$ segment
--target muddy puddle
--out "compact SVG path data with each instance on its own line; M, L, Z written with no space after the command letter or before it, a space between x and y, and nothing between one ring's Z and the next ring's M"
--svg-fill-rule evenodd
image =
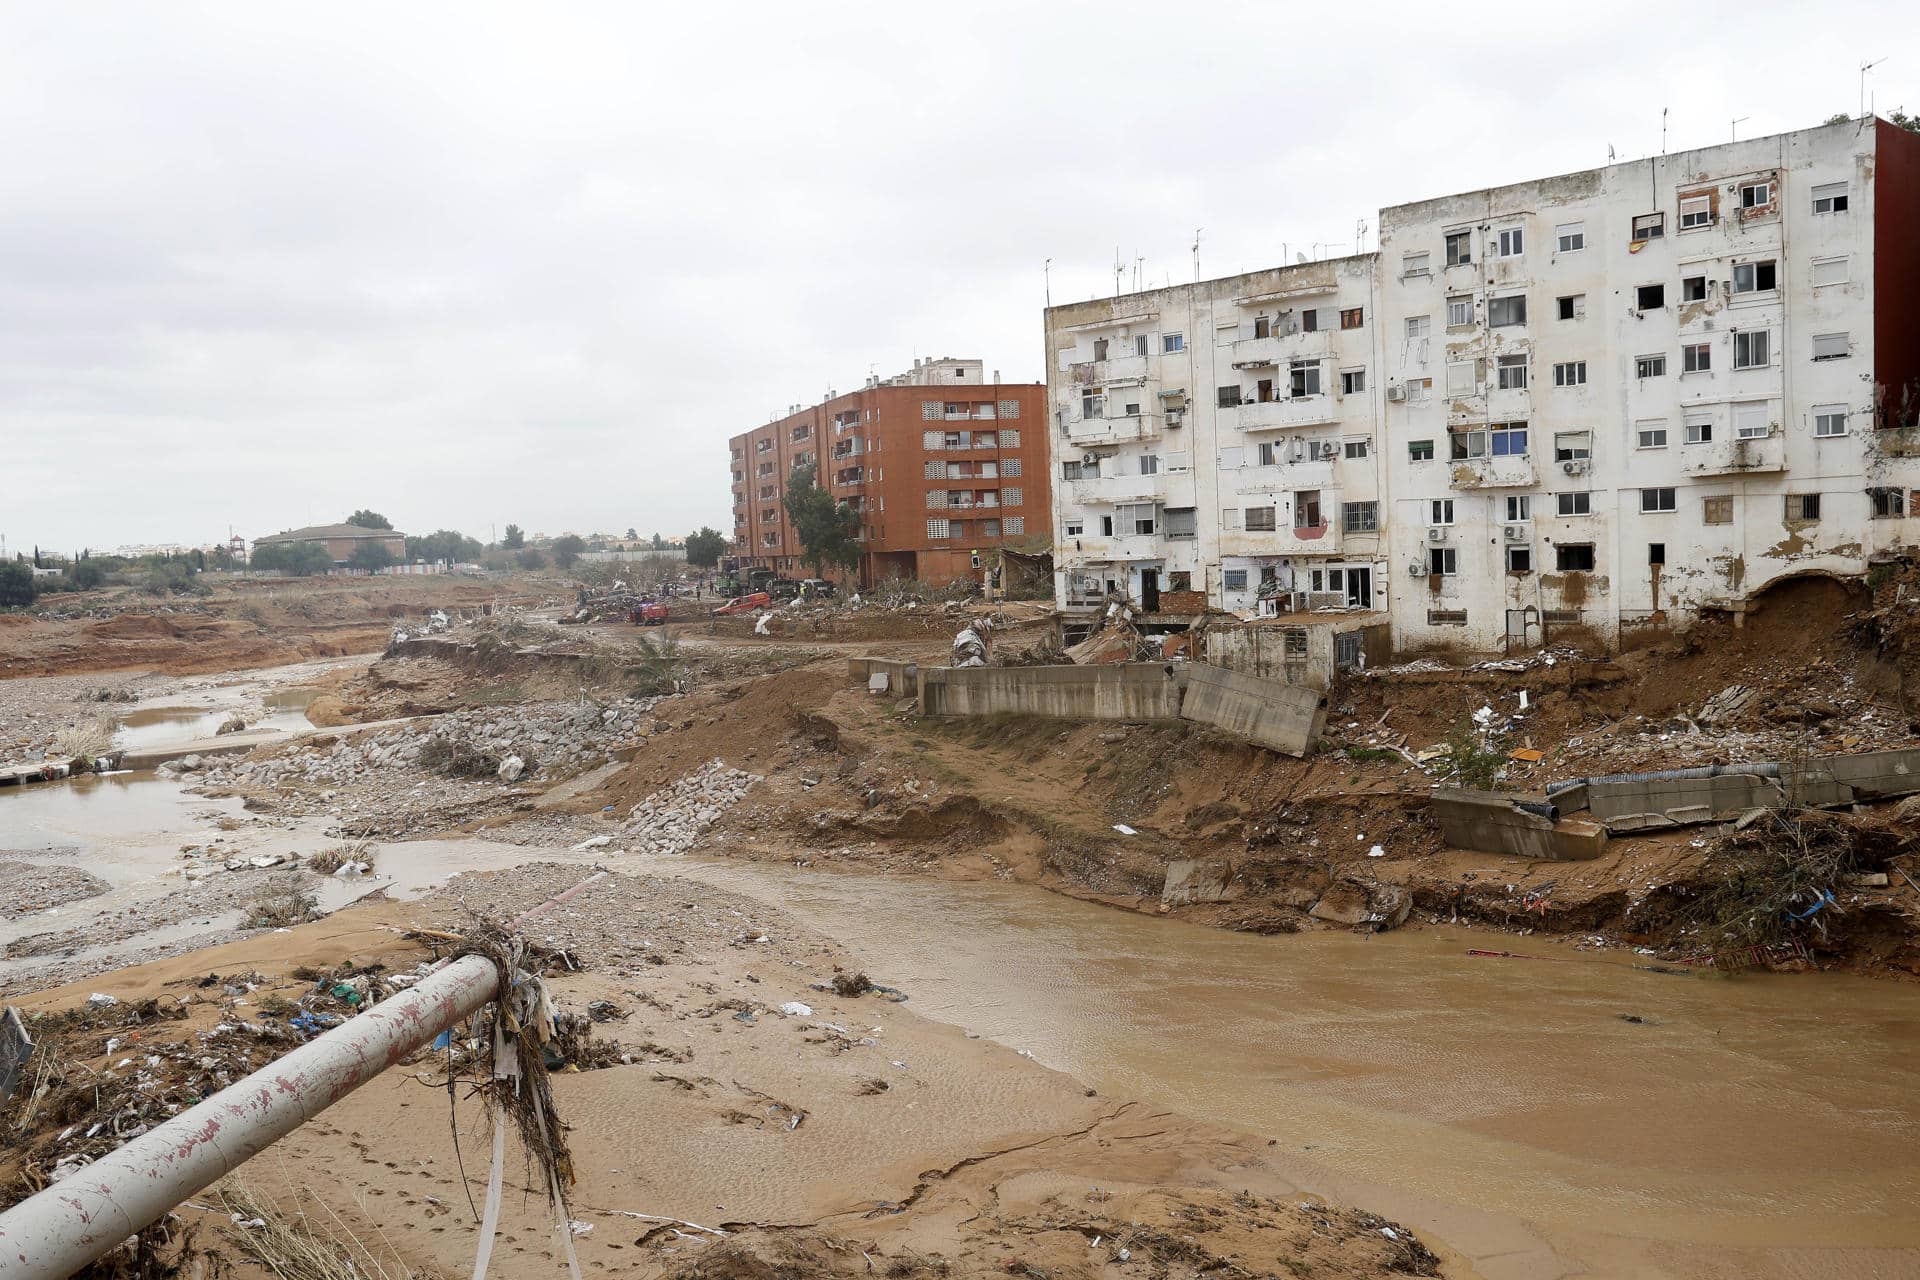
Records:
M1635 969L1631 952L1597 956L1529 939L1445 929L1363 937L1331 933L1269 938L1225 933L1092 906L1023 886L847 876L711 862L683 864L685 874L778 902L810 925L844 942L875 977L910 991L914 1010L1019 1048L1099 1089L1270 1137L1307 1188L1395 1216L1445 1237L1490 1275L1920 1275L1920 987L1835 976L1674 977ZM1473 959L1468 946L1524 951L1541 959Z
M221 691L200 700L200 705L163 705L138 707L119 716L113 745L121 750L142 750L212 738L239 712L246 685ZM265 715L241 716L248 730L273 729L285 731L312 728L306 712L317 693L311 688L268 689L256 700L265 706Z

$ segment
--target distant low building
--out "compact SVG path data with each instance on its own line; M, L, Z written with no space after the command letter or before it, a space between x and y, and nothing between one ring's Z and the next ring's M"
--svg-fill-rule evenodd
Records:
M253 545L255 553L264 546L309 543L323 545L336 565L347 566L357 547L372 542L384 546L395 562L405 560L405 534L387 529L372 529L349 524L335 524L291 530L255 539Z

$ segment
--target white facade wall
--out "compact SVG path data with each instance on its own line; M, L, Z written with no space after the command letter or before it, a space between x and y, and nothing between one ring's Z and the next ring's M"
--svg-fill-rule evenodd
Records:
M1640 623L1677 621L1703 607L1736 607L1771 582L1803 573L1861 574L1874 553L1920 541L1920 518L1875 509L1874 489L1898 490L1904 513L1920 480L1920 460L1888 447L1874 428L1874 128L1847 123L1382 210L1379 252L1049 310L1049 394L1054 414L1057 598L1067 608L1109 583L1141 599L1144 572L1165 589L1181 573L1217 607L1253 614L1263 574L1332 604L1332 568L1354 604L1390 611L1396 648L1499 649L1509 638L1538 641L1540 623L1584 626L1608 642ZM1377 502L1379 532L1343 528L1343 503ZM1289 395L1294 360L1318 362L1319 394ZM1325 530L1302 522L1307 495L1317 495ZM1236 384L1253 404L1223 407L1218 389ZM1662 234L1636 236L1636 219L1658 214ZM1360 370L1366 387L1342 394L1340 372ZM1087 458L1099 459L1099 479L1068 478ZM1274 528L1249 527L1248 511L1270 507ZM1192 509L1192 536L1173 536L1168 525ZM1341 330L1338 314L1358 308L1362 326ZM1303 332L1306 308L1333 321ZM1275 400L1259 403L1260 380L1272 378ZM1142 475L1141 456L1156 457L1158 475Z

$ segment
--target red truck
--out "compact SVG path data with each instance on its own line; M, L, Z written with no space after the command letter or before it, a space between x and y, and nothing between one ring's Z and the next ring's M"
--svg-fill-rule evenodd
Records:
M732 616L751 613L758 609L770 607L772 598L765 591L736 597L712 611L712 616Z
M630 618L633 625L642 626L663 625L669 621L669 606L663 601L644 601L631 611Z

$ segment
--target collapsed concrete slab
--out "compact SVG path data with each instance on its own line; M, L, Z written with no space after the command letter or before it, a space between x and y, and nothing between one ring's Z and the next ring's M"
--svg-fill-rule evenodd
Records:
M897 697L917 696L919 689L919 667L917 663L871 657L855 657L849 659L849 673L854 682L870 689L876 689L876 677L885 676L886 683L878 690Z
M1920 794L1920 750L1899 749L1855 754L1814 757L1802 762L1756 762L1569 780L1550 784L1546 791L1554 804L1564 811L1586 808L1612 832L1624 833L1729 820L1749 811L1797 806L1828 807Z
M1167 867L1161 898L1162 904L1173 907L1222 901L1234 895L1229 887L1234 873L1232 864L1223 860L1207 859L1183 859L1170 862Z
M1324 697L1314 688L1235 672L1203 664L1185 664L1186 688L1180 711L1181 717L1247 739L1286 755L1303 756L1325 727Z
M1447 844L1455 848L1547 860L1592 860L1604 850L1609 830L1597 821L1559 818L1547 801L1530 797L1461 788L1435 788L1431 807Z

